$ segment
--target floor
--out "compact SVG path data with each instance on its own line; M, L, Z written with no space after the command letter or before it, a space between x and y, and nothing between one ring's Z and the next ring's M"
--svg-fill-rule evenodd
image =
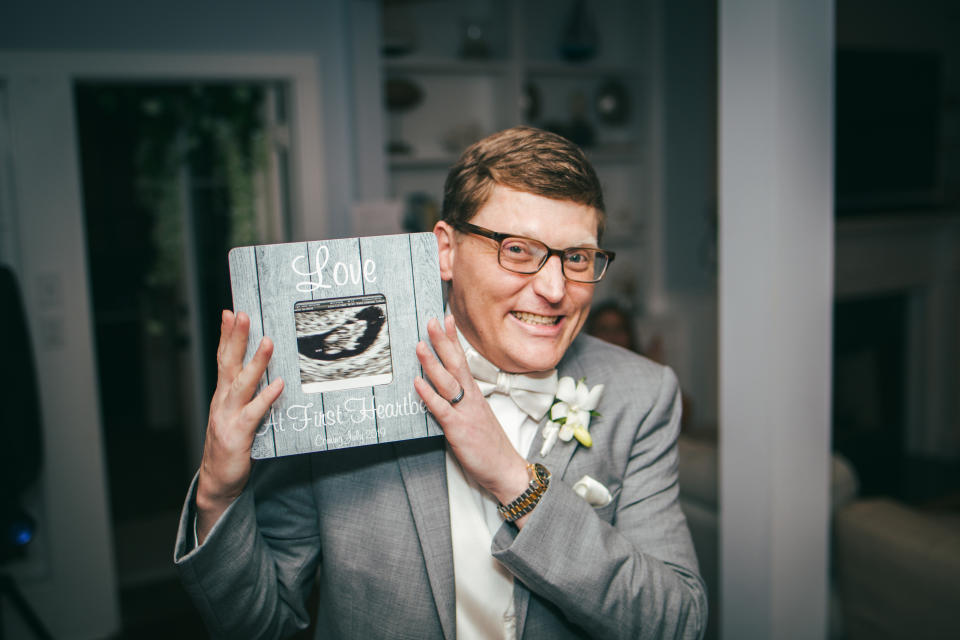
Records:
M179 514L175 511L165 511L146 517L115 523L115 556L117 561L122 627L122 632L113 640L130 639L175 638L179 640L208 639L202 620L188 597L177 576L172 560L174 541Z
M115 524L115 543L119 582L122 631L110 640L141 640L162 639L191 640L208 638L203 622L180 582L172 562L173 547L179 513L175 511L166 511L142 518ZM313 630L309 629L295 636L293 640L307 640L313 637Z
M208 638L202 621L189 599L178 579L174 579L122 589L120 596L122 623L122 631L115 639L145 640L156 639L198 640Z
M172 638L179 640L201 640L209 637L201 619L177 578L121 590L121 603L122 631L110 640L168 640ZM308 640L314 637L314 629L308 629L293 636L291 640Z

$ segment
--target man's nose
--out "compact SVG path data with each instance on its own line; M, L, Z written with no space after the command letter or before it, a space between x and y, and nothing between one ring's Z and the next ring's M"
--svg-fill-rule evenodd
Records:
M564 297L566 284L562 269L561 257L555 255L549 257L546 263L534 276L534 288L536 293L550 302L554 303L558 302Z

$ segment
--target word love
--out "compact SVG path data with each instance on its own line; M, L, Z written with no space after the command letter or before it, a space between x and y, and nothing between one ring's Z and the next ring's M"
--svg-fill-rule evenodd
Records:
M373 284L376 280L376 263L371 259L364 260L362 264L359 259L354 262L346 263L337 261L327 268L330 259L329 250L326 246L322 245L317 248L314 262L317 266L315 270L310 271L308 262L305 272L297 266L308 259L303 256L296 256L290 265L294 272L309 279L298 283L295 288L301 292L310 292L319 289L330 289L333 285L324 282L325 273L336 286L343 286L350 282L358 285L362 280ZM316 275L316 282L312 279Z

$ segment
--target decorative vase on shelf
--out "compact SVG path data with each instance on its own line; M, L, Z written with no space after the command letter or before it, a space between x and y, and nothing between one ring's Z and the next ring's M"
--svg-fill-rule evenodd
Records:
M582 147L593 147L595 140L595 130L587 116L587 99L583 92L578 90L573 92L570 97L570 107L571 119L568 125L567 136L572 142Z
M489 58L491 54L487 38L488 27L485 21L477 19L471 19L467 20L463 20L461 26L461 41L459 54L461 58L468 59L480 60Z
M410 54L417 49L417 34L415 22L409 14L409 10L402 3L386 0L383 5L381 45L381 53L386 57L398 57Z
M610 78L601 82L594 95L594 103L598 118L604 124L618 126L628 123L630 113L629 94L625 85L617 79Z
M385 92L386 107L389 115L389 140L387 144L387 151L391 154L408 154L412 152L412 146L401 138L401 114L419 105L423 97L423 91L418 85L408 79L400 78L387 78Z
M597 27L585 0L574 0L564 26L559 46L560 55L567 61L580 62L592 59L596 54L599 47L599 37Z
M535 83L529 81L524 84L520 98L520 105L524 120L528 124L533 123L541 116L541 104L542 100L539 88Z
M570 93L570 117L569 121L550 120L543 123L543 128L566 138L575 144L585 148L593 146L596 140L596 130L587 117L586 98L582 91L577 90Z

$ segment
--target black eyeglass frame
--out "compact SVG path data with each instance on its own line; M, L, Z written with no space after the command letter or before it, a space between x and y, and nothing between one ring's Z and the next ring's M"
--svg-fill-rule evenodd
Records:
M580 246L563 249L555 249L536 239L518 235L498 232L466 222L450 223L453 228L464 233L468 233L495 240L498 244L498 264L503 268L513 273L518 273L524 275L532 275L538 273L548 261L551 256L555 255L560 259L562 275L569 281L584 284L595 284L603 279L610 264L615 259L615 252L594 247L586 247ZM501 263L502 243L509 238L515 238L534 242L544 246L547 252L535 271L525 272L516 271L505 266ZM567 276L564 264L564 256L567 252L584 249L593 251L606 257L606 263L599 277L592 280L577 280Z

